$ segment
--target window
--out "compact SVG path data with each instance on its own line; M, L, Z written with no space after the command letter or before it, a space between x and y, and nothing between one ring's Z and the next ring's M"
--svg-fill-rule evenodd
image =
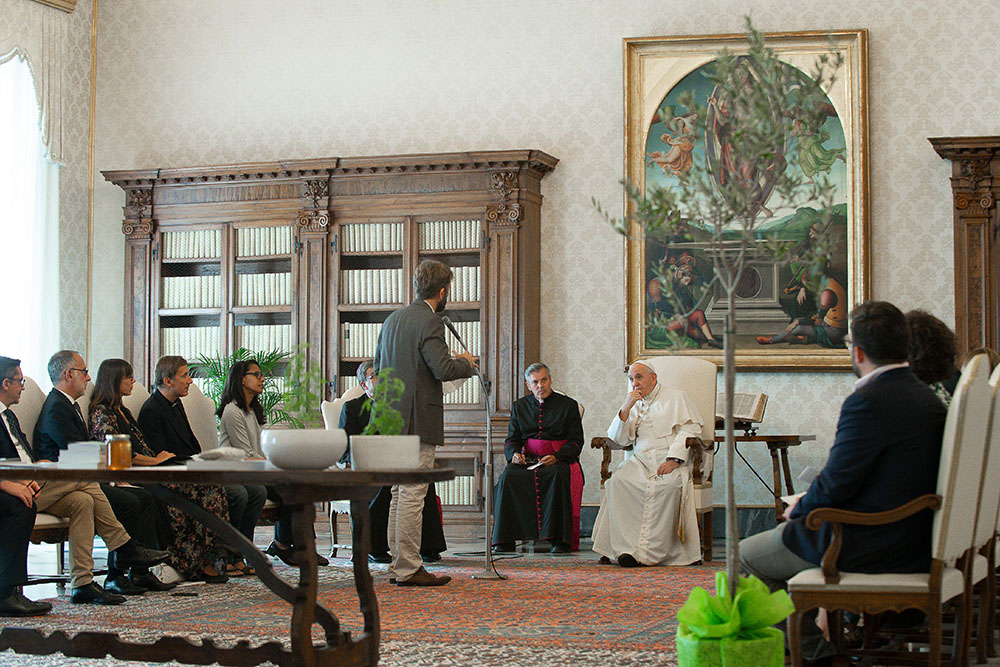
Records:
M0 65L0 306L3 312L0 329L0 355L21 358L23 372L45 386L49 385L45 369L46 360L59 347L58 165L47 158L47 150L42 140L39 109L32 75L27 63L15 54Z

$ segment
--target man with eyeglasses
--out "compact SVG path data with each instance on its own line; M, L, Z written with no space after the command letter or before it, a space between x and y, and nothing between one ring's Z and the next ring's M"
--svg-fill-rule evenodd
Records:
M27 582L27 550L37 511L34 500L40 487L36 482L27 480L0 480L0 521L5 537L0 543L0 616L9 617L37 616L47 613L53 607L50 603L33 601L25 597L18 589ZM10 407L19 402L24 383L24 379L19 367L20 360L0 356L0 411L3 415L4 428L0 430L0 458L18 459L24 462L31 462L30 456L13 435L12 424L17 424L17 419Z
M363 361L357 371L357 378L365 394L344 403L337 427L343 429L349 435L359 435L368 424L370 412L363 409L366 401L373 398L378 380L371 360ZM430 483L424 498L420 548L421 560L426 563L441 561L441 553L447 549L435 485ZM371 528L371 544L369 562L386 564L392 562L388 540L389 511L392 497L392 487L386 486L380 489L369 505ZM350 461L349 447L341 460L342 464Z
M833 536L830 523L815 531L806 527L804 520L813 509L828 507L865 512L879 512L896 508L924 494L934 494L947 409L933 391L913 374L908 365L909 331L903 312L886 301L867 301L851 311L849 335L845 337L854 371L859 378L841 408L835 438L822 471L801 497L786 509L783 524L740 541L741 570L759 577L772 590L787 587L787 581L801 571L819 565ZM841 571L864 573L927 573L931 564L932 511L926 510L889 524L876 526L843 526L842 550L836 564ZM814 624L808 620L802 623L804 657L815 660L831 653L831 646L821 641Z
M70 519L69 536L71 564L72 603L121 604L125 594L143 594L147 589L124 578L124 572L133 567L135 575L148 574L148 567L167 560L168 552L146 547L142 543L156 545L156 508L151 495L141 488L133 494L120 487L112 487L89 482L48 481L41 484L36 499L37 510ZM34 461L58 461L60 451L65 450L70 442L89 440L89 428L77 401L86 391L89 374L81 354L71 350L63 350L53 355L48 364L49 375L54 387L44 403L34 431ZM93 581L93 539L95 532L100 535L109 550L108 575L103 589ZM6 424L16 440L26 449L27 440L16 421ZM122 515L118 515L110 497L120 498ZM128 528L123 527L122 517L127 517Z

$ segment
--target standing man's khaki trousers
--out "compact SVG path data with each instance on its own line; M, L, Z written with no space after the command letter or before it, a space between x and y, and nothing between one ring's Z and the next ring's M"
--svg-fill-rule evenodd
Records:
M93 542L95 533L101 536L110 552L130 541L129 535L117 520L107 499L96 482L45 481L41 485L41 489L35 501L38 511L70 519L69 539L71 562L71 587L76 588L92 583L93 578Z
M394 560L388 569L390 577L402 581L411 578L422 566L422 560L419 553L421 539L424 501L428 488L428 482L418 484L397 484L392 487L392 499L390 503L388 530L389 544ZM421 443L418 467L422 469L433 469L436 447Z

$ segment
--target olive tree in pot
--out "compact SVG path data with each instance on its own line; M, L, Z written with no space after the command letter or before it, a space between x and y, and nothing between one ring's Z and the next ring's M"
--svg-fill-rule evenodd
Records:
M611 217L595 199L594 205L618 233L637 240L697 239L712 262L713 277L698 291L679 277L685 266L662 266L658 298L669 300L673 312L646 318L646 331L660 330L674 347L701 347L686 335L687 326L669 326L702 309L712 296L725 313L723 355L726 470L726 575L724 585L729 600L736 598L738 582L738 527L733 473L734 447L733 399L735 382L736 295L749 260L764 253L779 262L797 261L803 283L817 293L831 244L826 234L835 211L832 201L834 189L821 171L805 179L799 161L804 128L821 128L829 105L825 95L843 58L838 53L820 54L808 75L780 60L747 18L747 47L739 53L721 52L706 73L714 88L708 99L696 99L692 93L681 95L677 104L658 110L659 117L682 118L692 145L704 141L668 186L654 184L644 190L635 184L624 183L631 211L621 218ZM782 206L801 212L808 202L819 209L809 211L815 232L807 245L775 241L760 226L772 214L765 205L770 196L782 202Z

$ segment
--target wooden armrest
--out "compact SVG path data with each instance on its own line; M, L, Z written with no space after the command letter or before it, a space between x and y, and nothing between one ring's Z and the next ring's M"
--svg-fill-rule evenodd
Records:
M591 447L600 449L601 448L609 448L610 446L611 439L606 437L593 437L591 443Z
M873 513L867 513L831 508L817 508L807 515L805 525L812 530L818 530L823 523L831 523L833 537L822 559L822 570L826 584L839 583L840 577L836 564L842 548L842 524L855 525L882 525L898 521L925 509L939 510L943 499L937 494L926 494L894 509Z

